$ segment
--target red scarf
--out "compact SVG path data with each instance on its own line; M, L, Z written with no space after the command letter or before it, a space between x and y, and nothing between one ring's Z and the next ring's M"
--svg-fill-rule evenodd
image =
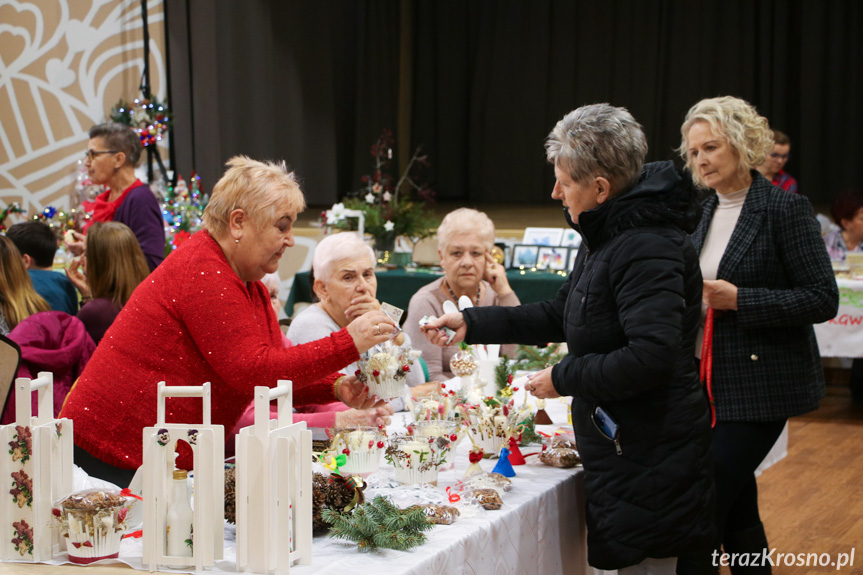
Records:
M131 190L142 185L141 180L137 179L129 187L124 190L120 197L113 201L107 201L111 193L110 189L96 197L93 202L84 202L83 205L88 212L92 211L92 217L84 223L83 229L84 233L94 222L108 222L112 221L117 210L123 202Z
M702 351L700 365L700 379L705 386L709 400L711 419L711 428L715 427L716 423L716 417L712 386L713 346L714 308L708 308L706 313Z

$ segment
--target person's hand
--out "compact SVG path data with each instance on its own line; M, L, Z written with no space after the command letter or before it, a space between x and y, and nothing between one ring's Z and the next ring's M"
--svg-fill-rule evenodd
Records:
M560 397L553 385L551 377L552 371L552 366L541 371L528 375L528 381L524 388L538 399L547 399Z
M425 326L420 326L420 330L424 333L429 341L440 347L444 347L462 342L466 336L466 325L463 314L459 312L455 313L446 314L439 318L428 322ZM456 332L456 334L451 341L447 342L448 336L442 327L448 327Z
M354 375L343 377L338 383L335 388L335 392L336 398L350 407L361 410L364 410L386 405L384 401L379 399L375 396L368 396L369 389L367 385L359 381Z
M483 279L489 283L497 295L501 297L508 295L513 292L508 280L504 267L496 262L490 253L486 251L486 266Z
M65 269L66 275L78 291L85 297L90 297L89 288L86 277L86 256L79 256L74 258L71 262Z
M380 310L381 308L380 302L369 293L365 293L353 298L349 305L344 311L347 320L350 322L368 312L373 311Z
M391 319L381 311L370 311L358 317L349 324L346 329L351 336L359 353L363 353L375 345L388 341L392 336L395 331L395 326Z
M427 397L435 393L439 393L441 389L441 383L437 381L433 381L424 383L410 388L411 395L412 399L417 399Z
M738 290L736 285L724 280L703 280L703 292L702 297L703 301L707 306L716 310L737 310L737 300Z
M359 427L367 427L388 426L391 422L391 417L394 412L392 407L385 403L384 405L371 409L362 410L352 409L336 413L335 420L335 428L339 429Z
M65 250L75 256L81 256L85 250L85 236L77 232L72 231L71 234L66 234L64 237Z

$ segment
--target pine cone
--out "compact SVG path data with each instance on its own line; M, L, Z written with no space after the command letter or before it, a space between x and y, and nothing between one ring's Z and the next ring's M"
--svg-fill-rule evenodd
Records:
M341 512L353 499L354 491L340 483L330 481L328 477L320 473L313 473L313 500L312 504L313 518L313 534L319 534L327 532L331 525L325 521L322 516L323 509L330 509Z
M232 524L236 524L236 509L235 494L236 490L235 485L235 467L225 468L225 519Z

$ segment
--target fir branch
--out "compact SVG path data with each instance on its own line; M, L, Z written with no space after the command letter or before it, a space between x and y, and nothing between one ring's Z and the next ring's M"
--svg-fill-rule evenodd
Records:
M373 501L365 503L354 510L353 514L336 512L329 509L323 510L323 517L332 524L330 535L335 538L356 541L359 551L366 552L380 547L405 550L423 543L427 540L422 532L432 528L432 524L426 522L423 509L402 510L383 497L377 496Z

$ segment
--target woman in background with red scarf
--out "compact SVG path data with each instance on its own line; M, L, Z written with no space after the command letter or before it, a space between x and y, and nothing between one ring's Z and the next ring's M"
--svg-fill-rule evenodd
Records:
M165 246L164 223L158 201L152 191L135 176L135 168L141 155L142 147L136 133L128 127L117 123L107 123L94 126L89 131L89 141L85 163L92 183L106 186L108 189L85 207L93 210L92 218L85 225L84 231L93 223L115 221L127 225L134 233L146 258L150 272L164 260ZM83 234L74 233L74 240L66 239L66 249L76 256L80 256L85 250Z

